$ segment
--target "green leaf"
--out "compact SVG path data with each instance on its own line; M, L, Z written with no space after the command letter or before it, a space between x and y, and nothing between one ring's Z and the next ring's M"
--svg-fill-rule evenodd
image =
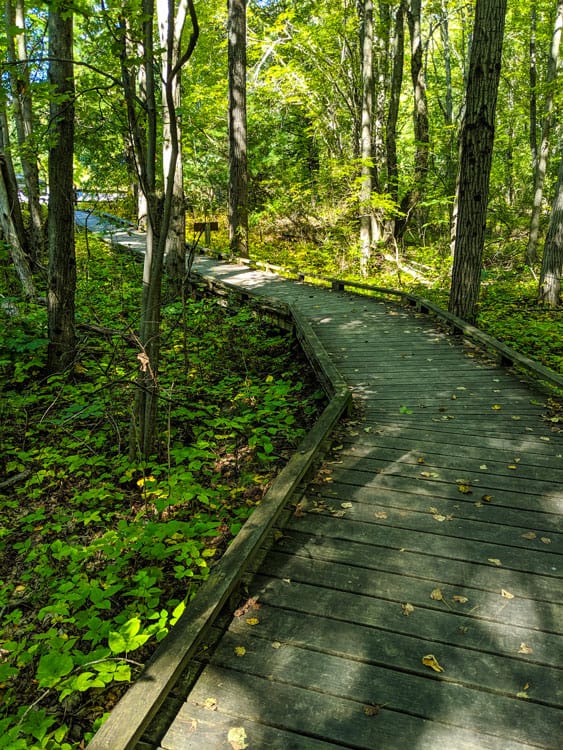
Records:
M74 659L67 653L51 652L42 656L39 662L36 676L41 687L48 688L55 686L61 678L69 674L74 667Z

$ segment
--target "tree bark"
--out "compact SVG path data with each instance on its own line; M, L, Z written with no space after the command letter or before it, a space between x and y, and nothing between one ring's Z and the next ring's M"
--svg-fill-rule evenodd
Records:
M14 266L26 297L30 298L35 297L35 288L29 263L15 226L10 208L18 198L9 195L9 190L5 178L6 161L4 157L4 154L0 153L0 224L7 242Z
M164 184L168 182L170 173L174 167L172 175L173 186L171 199L170 224L165 240L165 251L168 291L172 298L181 297L185 274L185 217L181 136L181 120L176 117L176 153L175 158L171 119L171 113L167 99L166 85L162 90L163 122L163 170ZM181 48L181 41L187 14L187 0L180 0L175 17L170 18L168 14L169 0L157 0L157 12L159 21L160 43L163 50L162 57L162 67L165 81L177 63ZM181 99L181 69L170 81L170 92L175 112L180 111Z
M371 203L374 167L373 162L373 91L374 87L373 66L373 0L363 0L361 7L361 43L362 99L361 122L361 176L359 200L360 216L360 272L363 277L367 277L373 239L372 234L372 208Z
M248 257L248 180L247 147L246 60L246 10L247 0L228 0L228 49L229 117L229 224L230 250L235 256Z
M549 156L551 124L553 119L554 97L555 84L558 72L563 22L563 0L558 0L554 27L548 60L546 80L547 92L544 108L544 114L541 127L541 138L539 148L536 155L534 174L534 193L530 223L530 228L526 254L526 262L531 265L537 261L537 247L539 238L541 209L543 198L543 191Z
M386 130L386 145L387 183L388 191L394 202L398 204L399 198L399 179L397 157L397 126L403 77L404 55L404 4L401 0L396 12L392 49L392 70Z
M6 0L5 9L7 36L7 47L14 118L22 170L24 178L30 217L30 229L26 244L28 253L34 263L40 258L43 248L43 229L40 199L39 174L37 152L35 141L32 99L27 56L25 26L25 9L23 0ZM13 33L16 28L17 34Z
M48 21L49 47L49 81L52 93L50 105L49 191L48 212L49 261L47 301L48 317L48 371L61 372L71 364L75 355L75 304L76 270L74 232L74 199L73 176L74 131L73 17L71 1L64 0L50 6Z
M475 9L474 32L470 55L469 71L465 101L465 112L460 141L460 155L454 259L449 306L449 311L469 322L475 322L480 287L481 265L485 233L489 185L494 139L495 113L501 66L501 59L507 0L477 0Z
M563 264L563 149L559 166L558 178L547 235L545 241L539 285L539 301L551 307L555 307L561 304L561 280Z

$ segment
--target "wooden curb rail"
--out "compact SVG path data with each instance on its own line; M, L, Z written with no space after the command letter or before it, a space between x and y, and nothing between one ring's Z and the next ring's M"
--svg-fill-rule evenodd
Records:
M254 511L198 591L182 616L158 647L141 674L124 695L88 745L88 750L132 750L190 661L231 595L236 589L287 503L312 465L322 445L351 402L351 392L332 363L311 327L295 309L285 305L295 322L297 335L315 370L319 374L331 400L316 423L303 440L295 453L273 482L262 502Z

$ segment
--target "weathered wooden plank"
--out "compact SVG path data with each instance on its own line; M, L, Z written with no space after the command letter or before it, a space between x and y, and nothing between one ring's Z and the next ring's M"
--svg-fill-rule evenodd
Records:
M431 592L442 584L439 580L432 581L417 577L417 572L406 570L401 574L370 570L366 568L347 566L295 554L285 555L277 551L269 554L261 569L262 573L272 576L312 584L321 582L347 592L373 596L398 603L410 602L415 607L431 607L440 611L448 607L439 600L434 605ZM500 569L491 564L491 582L486 590L473 588L470 584L449 587L443 594L449 598L454 595L467 597L473 608L470 616L476 619L504 623L556 634L560 634L563 621L563 606L559 603L540 602L516 597L510 601L501 595L506 577L502 572L497 575L498 586L494 586L494 574Z
M354 663L337 656L284 644L279 648L272 648L271 642L254 637L248 638L249 647L243 657L236 657L235 648L241 641L227 631L211 661L214 665L265 678L269 680L324 693L339 699L355 701L362 706L371 703L384 704L403 714L413 714L435 722L480 733L484 727L493 734L508 740L540 744L547 748L559 748L562 714L558 709L521 699L508 692L493 694L487 691L475 690L456 680L455 667L448 666L440 676L428 669L426 676L414 671L406 673L364 660L361 647ZM350 719L343 728L353 742L358 730ZM271 716L280 723L287 721L274 704ZM310 722L317 721L332 721L331 716L310 717ZM416 659L420 665L423 653Z
M440 609L433 608L431 599L415 608L410 615L405 615L402 605L407 602L392 602L365 594L350 593L337 588L340 579L311 584L289 579L269 577L260 574L255 577L249 589L250 596L258 597L260 602L299 613L307 613L323 616L329 614L332 619L381 628L390 632L417 636L429 642L439 642L495 655L517 658L522 662L561 667L562 636L508 623L499 623L488 620L484 625L470 614L472 604L468 601L469 606L454 602L451 597L456 588L443 586L444 596L448 599L449 607L445 605ZM441 584L442 578L439 569L433 583Z
M293 529L278 541L277 548L282 552L312 559L364 568L376 575L382 571L412 576L433 583L432 588L439 585L450 593L457 587L464 586L473 591L470 602L481 589L497 594L504 589L519 598L557 603L561 604L561 585L551 576L542 576L532 572L524 574L503 568L491 575L490 566L434 555L382 546L376 547L332 536L319 537L316 533L314 518L310 518L301 532ZM463 613L471 607L455 606L450 599L445 607Z
M266 748L270 750L337 750L341 745L270 726L248 718L241 719L222 712L221 708L224 704L228 708L228 701L223 700L223 693L218 693L217 703L213 710L190 703L182 707L176 720L169 730L161 746L162 750L222 750L236 746L238 740L238 746L257 749Z
M406 672L413 672L425 678L429 669L422 664L422 656L430 652L439 651L439 664L445 668L446 678L476 690L485 690L493 694L517 696L525 684L534 685L529 690L529 701L555 707L563 707L563 671L555 666L539 665L519 659L516 654L508 657L468 648L464 646L444 643L438 630L431 639L421 637L418 633L404 634L384 629L376 622L369 626L332 619L329 613L322 615L288 611L279 607L263 604L258 613L259 623L251 626L244 617L234 618L229 630L230 644L241 644L248 650L268 651L257 639L266 640L270 649L273 643L282 648L288 645L335 656L354 662L359 658L361 662Z
M480 728L476 732L451 724L443 724L429 721L417 715L414 703L409 712L398 712L388 705L378 710L374 704L381 705L385 700L375 684L370 692L368 701L364 703L358 698L333 697L322 691L311 691L294 684L285 684L214 666L208 668L183 711L186 717L190 716L191 704L204 705L207 698L213 697L223 712L240 717L242 726L247 719L257 723L274 724L298 735L330 738L340 747L358 750L395 750L398 746L422 750L528 750L531 746L524 741L498 737ZM172 745L165 750L177 750Z
M423 512L430 512L430 508L436 508L436 512L446 517L452 513L455 517L479 521L506 527L506 533L513 535L512 545L544 550L546 544L551 544L553 540L550 534L562 532L562 520L559 514L548 513L525 509L514 508L509 506L511 495L492 496L487 500L483 500L481 495L475 496L452 492L447 498L433 492L431 496L388 488L368 488L333 482L311 486L310 491L311 502L323 505L326 500L340 505L345 502L369 503L373 505L372 522L376 517L380 522L386 519L375 514L393 509L399 511L412 510Z

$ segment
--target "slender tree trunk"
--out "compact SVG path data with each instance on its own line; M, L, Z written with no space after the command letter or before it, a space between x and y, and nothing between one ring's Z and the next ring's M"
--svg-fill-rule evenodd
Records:
M228 0L228 68L229 90L229 158L230 173L229 182L229 222L230 250L235 256L248 257L248 183L247 150L246 59L246 10L247 0Z
M4 204L4 209L9 212L10 220L13 231L17 237L18 244L24 254L29 257L27 241L28 237L26 232L20 203L18 193L18 186L11 151L8 120L4 106L6 100L0 99L0 156L3 160L2 172L7 196L7 203Z
M35 288L28 259L20 242L19 236L14 224L12 214L10 207L14 205L14 198L17 202L17 196L10 196L8 187L5 179L6 163L4 154L0 152L0 226L6 239L15 269L22 286L25 296L30 298L35 297Z
M50 107L49 190L48 215L49 241L49 264L47 302L48 314L48 371L61 372L71 364L75 355L75 304L76 270L74 234L74 198L73 175L74 131L73 17L71 1L62 0L50 7L48 22L49 46L49 81L52 92Z
M166 85L162 91L163 114L162 118L163 136L163 170L164 184L168 181L174 159L175 165L173 176L173 187L171 201L170 226L165 238L165 252L168 283L168 290L173 299L181 296L185 273L185 215L183 181L183 170L181 144L181 120L176 118L177 136L177 154L173 160L173 137L171 131L171 113L168 105ZM187 11L187 0L180 0L175 18L169 18L169 0L157 0L157 12L159 21L160 43L163 49L162 64L165 81L171 72L170 67L174 67L177 63ZM174 111L179 112L181 101L181 70L170 81L171 95L174 105ZM169 37L172 37L172 53L169 47Z
M25 9L23 0L6 0L5 5L6 27L8 31L7 40L8 60L10 64L9 71L12 93L13 110L22 170L24 177L30 217L30 229L26 244L31 260L35 263L43 252L43 230L40 200L38 160L34 132L34 123L30 79L29 78L25 26ZM17 34L12 33L17 28Z
M406 230L410 219L415 208L424 194L428 171L429 157L429 126L423 53L421 14L421 0L409 0L407 15L411 45L411 77L413 89L413 119L415 142L415 154L412 186L407 192L401 202L401 211L404 216L397 220L395 234L397 239L401 238Z
M393 39L391 48L392 54L392 70L388 112L386 130L386 147L387 179L388 191L394 202L398 205L399 197L399 179L397 157L397 126L403 77L404 55L404 4L402 0L396 12Z
M477 0L475 9L474 34L471 47L469 71L466 94L464 122L462 126L458 186L458 201L453 271L449 305L449 311L470 322L475 322L480 287L481 263L485 234L490 173L494 140L495 113L501 66L501 58L506 10L506 0Z
M545 241L539 285L539 301L554 308L561 303L561 280L563 264L563 149L559 165L558 178L547 235Z
M359 200L360 206L360 272L363 277L367 276L373 239L372 234L372 210L371 201L373 185L373 154L372 150L373 100L374 79L373 74L373 0L363 0L361 8L362 92L361 133L361 179Z
M553 118L554 95L560 56L561 41L563 26L563 0L558 0L555 22L548 60L546 82L548 88L545 102L544 115L542 122L540 146L537 155L534 177L534 192L529 235L526 253L526 262L531 265L537 261L537 246L539 237L541 208L543 197L543 191L549 156L551 126Z

